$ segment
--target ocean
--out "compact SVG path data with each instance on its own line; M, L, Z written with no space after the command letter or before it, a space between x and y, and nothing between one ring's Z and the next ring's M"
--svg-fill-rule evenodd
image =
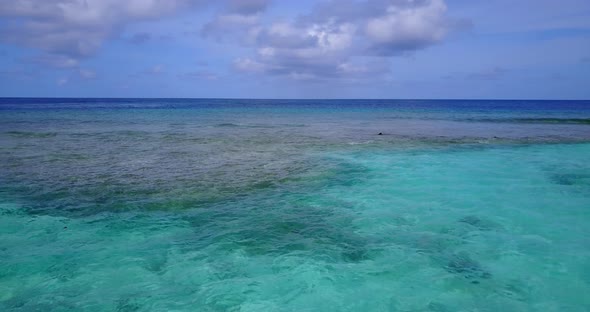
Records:
M106 99L50 99L0 98L0 311L510 311L590 311L590 101L361 100Z

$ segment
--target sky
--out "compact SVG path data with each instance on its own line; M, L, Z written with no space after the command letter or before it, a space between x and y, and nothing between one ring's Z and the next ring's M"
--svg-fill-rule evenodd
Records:
M284 98L493 99L590 99L590 0L584 0L183 0L0 0L0 97L134 97L197 98Z

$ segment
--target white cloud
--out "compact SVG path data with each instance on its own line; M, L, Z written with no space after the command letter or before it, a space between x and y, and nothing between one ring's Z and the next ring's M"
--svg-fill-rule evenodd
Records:
M0 41L36 48L48 54L66 56L74 59L78 59L92 55L99 49L104 41L121 31L126 24L137 21L159 18L176 12L183 8L191 7L205 1L193 0L128 0L124 1L116 0L13 0L0 2L0 17L5 17L5 28L0 31Z
M245 44L252 44L258 34L259 28L260 14L251 15L231 14L224 14L218 15L211 21L202 28L201 33L204 37L214 38L219 41L223 41L225 39L232 39L232 41L236 39Z
M387 72L388 63L378 58L411 52L425 48L442 40L451 29L452 22L447 16L447 8L444 0L336 0L320 2L310 14L285 21L265 23L263 16L270 4L270 0L74 0L14 0L0 2L0 17L4 17L4 29L0 30L0 41L38 49L43 53L34 61L55 67L76 69L82 78L93 75L83 74L79 64L81 60L96 53L105 41L118 35L131 23L162 18L200 5L216 3L220 5L214 18L202 28L201 34L206 37L240 43L244 46L252 48L253 55L236 59L233 65L237 71L264 73L272 75L310 79L350 79L362 76L379 76ZM140 43L151 39L151 35L141 32L131 38L131 42ZM193 77L212 78L217 76L201 73L193 73ZM163 70L152 70L155 75Z
M256 38L260 30L260 22L262 15L269 5L270 0L229 0L225 8L216 15L213 20L204 25L201 31L201 35L205 37L213 38L219 41L230 38L233 41L238 41L244 44L252 44Z
M245 15L250 15L257 14L267 9L270 4L271 0L230 0L228 4L228 11L234 13Z
M256 53L254 57L237 59L234 66L237 70L249 72L262 72L273 75L310 79L352 79L360 77L375 77L384 75L389 67L384 57L388 57L420 50L441 41L451 29L453 24L446 14L447 8L444 0L366 0L362 1L341 0L327 2L317 7L309 14L293 20L273 23L259 29L254 45Z
M393 4L388 6L383 15L370 18L366 21L366 33L368 38L371 42L371 48L380 54L389 55L408 50L415 50L435 43L443 39L449 30L450 24L446 16L447 7L443 0L429 0L418 6L397 6Z

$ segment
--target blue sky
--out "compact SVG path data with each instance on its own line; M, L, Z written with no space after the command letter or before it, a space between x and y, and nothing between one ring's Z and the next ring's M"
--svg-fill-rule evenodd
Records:
M553 99L590 99L590 1L586 0L330 0L66 0L14 0L0 2L0 96L101 97L212 97L235 98L430 98Z

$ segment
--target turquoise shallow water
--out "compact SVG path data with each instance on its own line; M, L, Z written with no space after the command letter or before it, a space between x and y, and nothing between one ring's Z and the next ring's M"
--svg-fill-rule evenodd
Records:
M585 311L590 310L590 162L590 107L587 102L563 103L478 102L457 104L436 101L403 103L215 102L154 101L22 100L4 99L0 104L0 311Z

